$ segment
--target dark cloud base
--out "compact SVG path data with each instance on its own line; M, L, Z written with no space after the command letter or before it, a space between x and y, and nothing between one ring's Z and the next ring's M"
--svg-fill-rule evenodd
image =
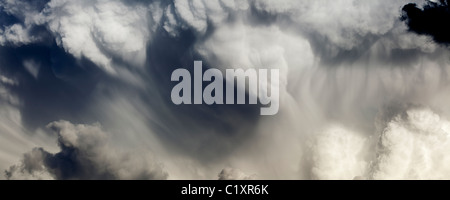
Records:
M450 5L448 0L440 0L437 2L427 1L423 6L423 8L419 8L416 4L413 3L405 5L402 9L403 13L401 19L405 21L409 28L409 30L418 34L431 36L436 42L446 45L450 45Z
M12 166L4 172L7 179L21 179L22 177L33 176L38 179L43 178L52 178L60 180L72 180L76 179L89 180L140 179L146 180L151 179L166 179L169 175L153 160L149 159L148 155L142 158L138 155L120 152L110 146L108 137L98 124L90 125L75 125L65 121L60 121L51 123L46 127L54 132L58 139L58 144L60 151L56 153L51 153L42 148L34 148L31 152L24 154L21 164ZM40 177L39 174L47 174L51 177Z

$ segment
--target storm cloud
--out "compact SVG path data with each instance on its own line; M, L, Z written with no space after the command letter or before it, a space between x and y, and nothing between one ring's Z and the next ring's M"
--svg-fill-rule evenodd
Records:
M29 1L25 0L1 0L0 9L0 168L5 170L5 178L12 179L218 179L298 179L447 179L447 143L449 110L447 104L450 99L449 62L445 26L439 22L447 17L447 1L416 1L296 0L273 1L259 0L186 0L162 1L82 0L78 1L58 0ZM216 68L222 71L231 68L280 69L280 112L274 116L259 116L259 105L174 105L170 98L171 89L176 83L169 80L174 69L185 68L192 73L195 60L202 60L205 68Z
M74 125L66 121L59 121L48 124L47 128L55 132L61 152L51 153L42 148L35 148L30 152L25 154L21 164L12 166L5 171L7 179L86 179L101 179L105 180L110 179L167 179L167 173L162 170L158 163L150 159L149 155L144 156L137 154L119 152L108 143L107 135L101 129L98 124L90 125Z
M438 1L427 1L423 6L423 8L418 7L417 4L412 3L406 5L402 8L403 14L401 19L407 23L409 30L414 32L418 34L428 35L432 37L437 43L441 43L447 45L450 43L449 33L450 33L446 27L450 24L447 23L450 18L449 4L448 0L440 0Z

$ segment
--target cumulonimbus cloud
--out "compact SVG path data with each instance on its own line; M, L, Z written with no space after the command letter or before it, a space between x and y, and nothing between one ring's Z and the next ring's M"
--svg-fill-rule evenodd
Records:
M27 1L1 0L0 63L0 85L2 142L18 145L0 145L2 168L18 161L18 154L37 148L24 155L19 163L7 169L7 177L11 179L154 179L175 178L218 179L238 179L256 178L277 179L351 179L355 178L380 179L408 179L447 178L446 158L449 110L447 106L449 99L449 50L434 43L429 36L441 43L447 42L436 37L436 32L441 27L421 28L429 11L444 9L447 4L428 2L422 9L406 3L421 4L421 0L407 1L308 0L304 1L222 0L129 1L113 0L77 1L57 0ZM281 100L279 114L270 118L258 117L251 106L175 106L170 103L170 70L182 67L191 70L194 60L203 60L206 66L223 70L227 68L280 68ZM58 137L58 150L51 149L52 143L40 134L30 137L49 124ZM131 154L129 146L146 149ZM401 21L402 9L406 12L406 24ZM390 106L398 101L401 106Z

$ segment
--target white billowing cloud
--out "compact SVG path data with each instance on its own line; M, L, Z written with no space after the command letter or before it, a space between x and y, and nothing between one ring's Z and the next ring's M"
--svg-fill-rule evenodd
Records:
M93 1L77 1L53 0L47 3L44 9L40 10L36 4L9 0L2 5L8 13L18 16L24 20L25 27L19 24L15 24L4 30L0 41L16 44L26 44L40 40L37 36L29 35L29 28L35 25L44 25L53 33L59 45L77 58L86 57L107 71L113 74L122 73L126 76L123 68L112 60L118 58L133 66L141 66L145 63L146 51L146 45L151 39L152 32L159 26L163 27L170 35L177 36L180 29L191 28L202 36L211 24L217 28L221 29L223 25L232 25L246 19L252 11L249 6L254 5L256 10L265 11L275 15L287 16L292 22L284 22L274 26L282 28L278 31L287 34L284 29L295 30L321 36L324 43L322 47L335 56L340 49L349 50L361 44L366 36L374 35L379 36L386 34L395 27L400 8L406 1L386 2L361 2L352 0L324 1L295 1L287 0L279 2L267 1L221 0L177 0L164 7L158 1L148 4L116 0L112 1L99 0ZM227 21L231 13L238 20ZM21 13L19 7L26 7L27 14ZM234 30L246 28L253 25L249 23ZM238 14L244 11L248 14Z
M304 166L309 172L312 179L328 179L337 180L344 179L348 180L355 179L373 179L377 180L386 179L392 180L415 179L448 179L450 171L448 167L450 159L447 153L450 149L450 121L446 118L429 108L421 106L400 106L396 107L389 107L379 114L376 122L377 133L371 136L362 134L358 131L353 131L343 126L331 125L327 128L311 136L308 146L310 149L303 161L309 163Z
M187 1L179 0L174 3L177 14L190 26L201 33L205 33L207 28L207 17L205 7L202 0L193 0Z
M48 124L48 128L54 131L57 135L60 152L54 153L48 152L42 148L36 148L29 153L25 154L21 164L11 166L6 172L7 179L23 179L24 177L41 179L48 178L48 175L55 179L166 179L168 175L162 169L159 163L155 162L149 152L143 154L130 152L126 153L120 151L109 144L108 135L101 128L99 124L89 125L75 125L66 121L59 121Z
M26 26L36 23L33 17L38 14L46 2L46 0L27 1L15 0L5 0L0 2L0 5L3 9L3 11L9 14L13 15L23 21Z
M4 26L0 28L0 45L4 45L11 44L17 46L38 42L39 42L43 39L42 36L30 33L32 26L36 24L35 16L39 14L38 8L43 5L44 0L28 1L6 0L0 2L0 8L5 12L18 18L22 23L15 24Z
M379 148L377 150L377 159L374 165L374 171L371 178L378 179L450 179L450 168L446 167L450 164L450 157L448 153L450 150L450 121L427 108L418 107L416 108L411 108L394 116L390 121L386 122L386 126L380 134Z
M219 180L252 180L256 179L256 175L255 174L251 175L248 175L243 172L239 169L231 168L224 168L219 174Z
M40 40L39 36L30 35L29 32L28 27L22 27L24 26L17 24L15 24L10 26L6 26L4 30L0 29L0 45L10 44L14 45L19 46L23 44L27 44L39 41Z
M181 26L185 26L186 25L196 31L197 33L202 34L206 33L208 27L208 23L219 26L228 18L231 12L244 11L249 9L250 5L249 1L241 0L179 0L175 0L174 5L175 11L180 20L182 21Z
M151 24L156 24L161 17L162 13L158 13L159 8L157 3L148 5L137 3L129 3L117 0L113 1L97 0L99 1L79 1L53 0L47 3L41 11L38 6L31 3L25 3L20 1L8 0L2 4L6 12L23 19L25 25L15 24L5 28L2 33L0 39L0 44L11 43L17 45L38 42L40 37L30 34L30 29L37 25L46 26L56 39L56 42L68 52L78 58L84 57L90 60L100 67L111 74L124 73L122 67L112 61L114 58L123 60L128 64L135 67L143 67L146 59L146 47L151 37L151 30L156 28ZM25 12L19 11L24 6L31 12ZM151 9L152 13L148 13Z
M311 170L311 178L320 180L329 179L336 180L345 179L349 180L355 177L365 175L368 163L364 159L365 148L367 145L365 137L355 132L347 130L339 126L335 125L328 128L314 136L314 140L311 145L311 161L312 165Z
M150 18L147 14L148 8L138 5L126 5L121 1L75 1L53 0L46 5L48 5L39 16L43 22L47 24L51 32L55 34L58 44L64 47L65 50L78 58L84 56L111 73L117 73L115 67L111 61L112 57L118 57L134 65L142 66L145 61L146 45L150 38Z
M283 31L276 26L252 27L241 22L235 24L225 25L217 28L213 35L196 46L197 51L207 59L215 64L224 68L279 68L285 72L289 68L299 68L312 66L314 58L312 52L309 42L303 38Z
M0 4L8 14L18 17L24 23L10 25L0 32L0 45L8 44L21 45L42 41L42 37L30 33L33 26L45 26L54 36L58 45L77 58L85 57L111 74L115 75L122 73L126 74L124 67L120 65L112 59L124 60L126 64L136 67L143 67L146 60L146 46L151 40L152 32L156 31L158 26L162 26L170 35L177 36L180 29L191 28L201 35L205 33L209 22L217 25L225 21L228 17L230 12L238 10L245 10L249 9L249 2L242 0L201 0L175 1L170 3L164 8L159 1L149 2L130 2L118 0L109 1L105 0L87 1L52 0L45 4L39 1L38 3L9 0ZM22 12L22 7L28 12ZM164 21L161 20L164 15Z
M308 168L312 179L373 179L377 180L384 179L448 179L450 172L448 166L450 159L447 153L450 149L450 121L441 115L434 112L429 108L421 106L400 106L398 107L389 107L379 114L376 123L378 131L376 135L368 136L341 126L333 125L323 131L311 136L309 147L311 148L304 162L309 162Z
M289 83L289 76L297 76L302 69L312 67L314 62L314 58L311 47L308 41L303 38L290 33L283 32L279 27L275 26L253 27L243 22L236 22L238 23L218 27L212 35L204 41L197 44L195 49L214 67L223 70L231 68L246 69L250 68L261 69L280 69L280 97L283 98L287 95L286 90Z
M167 19L163 22L163 26L164 30L174 37L177 37L179 33L178 30L177 20L175 15L174 12L173 5L169 5L165 10L165 16Z
M337 0L336 1L318 0L313 0L299 1L291 0L277 1L263 0L254 2L257 9L273 14L286 16L293 20L295 25L289 24L290 28L294 27L302 32L306 32L312 35L322 42L322 48L326 50L330 56L336 56L341 49L346 50L350 50L358 47L365 40L373 36L383 36L395 27L400 15L401 7L407 3L415 1L402 0L400 1L390 1L386 0L378 1Z

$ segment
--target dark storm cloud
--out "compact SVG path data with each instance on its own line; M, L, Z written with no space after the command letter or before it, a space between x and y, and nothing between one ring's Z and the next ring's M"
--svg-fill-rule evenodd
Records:
M436 2L428 1L420 9L417 4L411 3L406 5L402 8L403 14L401 19L405 21L409 28L409 30L418 34L428 35L432 37L436 42L446 45L450 45L450 29L448 28L450 25L450 6L448 0L440 0Z
M42 148L35 148L30 152L25 154L20 165L14 165L5 171L6 178L11 179L32 178L53 178L61 180L68 179L167 179L167 173L162 170L160 166L153 161L149 154L141 157L139 155L119 152L108 143L108 137L106 133L102 131L98 124L90 125L74 125L66 121L60 121L49 124L48 128L55 132L57 136L60 152L55 153L51 153ZM50 177L41 176L48 174Z

